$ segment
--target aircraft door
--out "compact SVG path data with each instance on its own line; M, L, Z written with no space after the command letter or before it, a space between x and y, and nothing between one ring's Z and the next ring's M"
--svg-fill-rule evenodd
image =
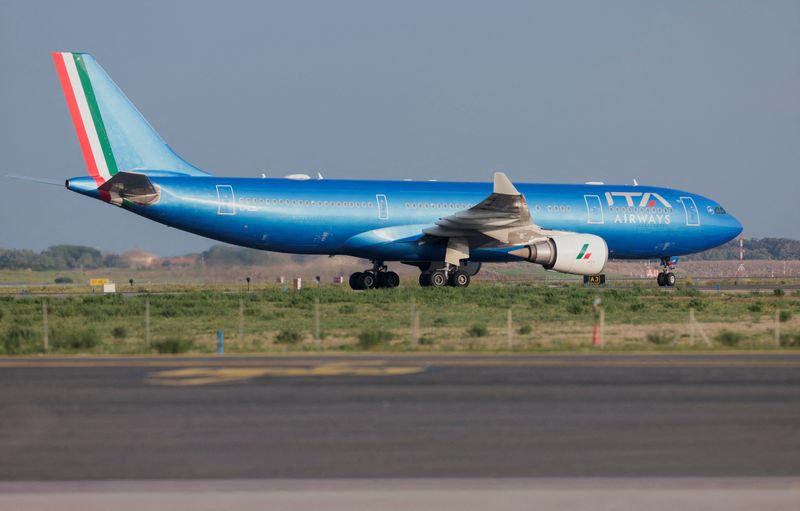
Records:
M584 195L584 199L587 207L587 223L592 224L603 224L604 222L603 211L599 196L597 195Z
M218 215L235 215L236 211L235 206L234 193L231 185L216 185L216 189L218 198Z
M687 226L700 226L700 221L699 214L695 203L692 197L680 197L680 200L683 205L685 211L686 223Z
M378 194L380 195L376 195L376 200L378 207L378 218L381 220L388 220L389 216L388 206L388 202L386 196L382 194Z

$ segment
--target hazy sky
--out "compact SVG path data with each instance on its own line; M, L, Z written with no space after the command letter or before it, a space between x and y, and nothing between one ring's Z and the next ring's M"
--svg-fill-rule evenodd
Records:
M743 222L746 236L800 236L797 202L800 179L800 1L579 2L294 1L278 2L61 1L48 2L0 0L0 173L63 178L87 173L49 53L54 50L91 52L171 146L190 162L219 175L257 176L320 171L328 178L436 178L442 180L490 180L492 170L503 170L516 181L642 183L681 188L716 198ZM57 243L80 243L118 251L139 247L164 255L204 249L214 242L160 225L61 188L0 178L0 247L42 248Z

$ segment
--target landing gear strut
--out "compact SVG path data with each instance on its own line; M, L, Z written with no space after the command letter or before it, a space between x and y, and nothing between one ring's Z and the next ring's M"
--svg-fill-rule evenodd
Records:
M657 282L660 287L674 287L676 284L676 277L673 272L675 265L670 257L663 257L661 260L662 270L657 277Z
M349 279L349 284L352 290L361 290L381 288L393 288L398 286L400 281L398 274L392 271L388 271L387 266L381 261L373 261L373 269L362 272L357 272L352 274Z

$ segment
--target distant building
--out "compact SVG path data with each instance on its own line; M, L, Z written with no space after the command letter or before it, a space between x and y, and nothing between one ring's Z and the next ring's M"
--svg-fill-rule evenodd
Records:
M198 255L188 255L184 256L167 257L159 259L159 264L164 267L186 267L193 266L197 263L198 259Z
M154 254L138 249L134 249L125 252L120 255L121 262L131 268L149 268L154 266L159 263L159 258Z

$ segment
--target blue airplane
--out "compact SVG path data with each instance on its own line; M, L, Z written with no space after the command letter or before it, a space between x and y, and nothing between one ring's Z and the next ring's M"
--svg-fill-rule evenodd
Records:
M389 288L399 285L398 274L388 269L386 262L402 262L420 268L419 285L467 287L483 263L528 261L555 271L588 276L600 275L609 259L659 259L663 267L656 280L660 286L675 286L676 278L673 271L677 256L703 251L734 239L742 230L741 224L716 201L690 192L658 187L588 184L513 184L503 173L495 172L491 183L311 179L305 175L292 175L282 179L217 177L198 169L172 151L90 54L62 52L52 53L89 175L66 180L67 189L119 206L144 217L191 233L237 245L272 251L301 254L348 255L372 261L372 267L349 277L352 289Z

